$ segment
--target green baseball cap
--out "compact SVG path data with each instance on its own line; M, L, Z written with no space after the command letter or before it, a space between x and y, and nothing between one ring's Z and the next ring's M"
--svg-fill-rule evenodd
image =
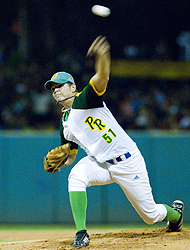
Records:
M50 89L51 89L53 83L63 84L69 82L73 84L75 84L74 79L69 73L63 72L59 72L55 73L52 77L50 81L49 79L44 85L45 89L49 90Z

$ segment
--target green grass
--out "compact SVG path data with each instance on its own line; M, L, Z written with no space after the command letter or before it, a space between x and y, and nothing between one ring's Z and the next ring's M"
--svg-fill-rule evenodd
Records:
M0 224L0 231L21 230L75 230L75 229L74 225L66 224ZM157 223L153 225L148 225L144 223L130 223L110 224L91 224L87 225L87 227L89 230L96 229L115 229L119 230L135 229L154 228L162 228L166 227L166 222L160 222L162 223ZM184 223L183 227L186 228L190 228L190 223Z
M27 224L0 224L0 234L2 230L3 231L6 231L10 233L10 231L33 231L31 230L38 231L62 231L66 230L67 231L69 230L74 231L76 230L74 226L75 225L55 224ZM98 224L91 224L87 226L88 230L102 230L107 231L105 230L111 231L109 230L113 231L118 230L116 231L124 230L145 229L163 228L167 227L165 222L160 222L162 223L157 223L153 225L148 225L144 223L129 223L121 224L123 223L117 224L104 224L106 225ZM186 223L182 226L185 228L190 228L190 223ZM7 242L12 242L12 240L0 240L0 243ZM14 240L14 242L16 241L20 241L18 240Z

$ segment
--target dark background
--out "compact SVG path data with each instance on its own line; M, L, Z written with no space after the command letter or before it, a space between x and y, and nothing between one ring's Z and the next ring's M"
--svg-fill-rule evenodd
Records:
M15 21L19 17L19 13L23 8L26 12L27 33L29 52L32 56L38 56L44 53L48 56L47 51L51 57L53 53L58 53L61 49L65 49L73 47L80 53L85 54L91 42L97 35L102 34L107 36L112 46L112 58L120 58L124 56L123 49L125 45L134 44L150 50L153 47L158 43L160 39L164 39L170 48L172 59L178 59L178 47L176 43L176 39L181 32L190 29L190 5L188 0L183 1L153 0L128 0L106 1L56 0L35 0L31 1L27 0L9 0L7 1L1 1L0 5L1 13L0 19L1 41L8 41L8 48L15 46L16 39L11 27ZM95 4L101 4L109 7L112 12L110 16L106 18L96 16L91 13L91 7Z
M157 66L156 61L162 61L160 71L165 70L164 62L171 64L171 70L176 71L176 68L172 66L171 61L180 66L177 71L181 72L188 71L190 56L190 5L189 0L182 1L150 0L85 1L79 0L2 0L0 4L0 85L1 92L0 115L0 129L59 129L60 109L55 103L50 93L44 89L44 84L55 72L64 71L71 73L77 84L77 88L80 92L94 74L94 64L93 58L87 59L85 55L94 39L99 35L106 35L111 46L111 53L112 61L116 59L123 59L129 62L148 60L151 65ZM115 77L112 70L108 87L105 96L105 101L118 121L124 129L170 129L175 130L190 129L190 82L188 77L167 79L158 74L154 78L150 74L145 77L133 75L129 77ZM111 9L111 15L106 18L93 15L91 9L94 4L104 5ZM184 30L188 32L185 46L181 46L177 40ZM131 67L135 72L135 63Z

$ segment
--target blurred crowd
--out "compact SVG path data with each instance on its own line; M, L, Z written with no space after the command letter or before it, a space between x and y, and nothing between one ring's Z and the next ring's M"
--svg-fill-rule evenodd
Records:
M2 64L0 68L0 86L1 90L0 119L0 129L14 129L31 130L35 129L40 130L42 129L55 130L59 128L59 121L62 115L60 107L56 105L50 91L46 91L44 88L45 81L49 80L54 73L60 70L68 71L74 76L79 92L85 86L94 72L92 59L86 60L85 64L77 52L71 51L51 61L44 64L37 60L24 62L19 62L19 58L12 59L12 62ZM190 80L175 81L152 79L140 79L116 78L111 76L107 91L105 95L105 101L108 106L124 129L141 129L186 130L190 129Z
M36 129L47 129L54 130L59 128L59 121L62 115L60 106L57 106L52 96L51 91L44 90L44 83L52 77L55 72L63 70L72 73L79 89L83 87L82 82L86 83L88 76L83 71L83 63L79 54L73 50L71 51L65 51L63 56L61 53L52 60L48 60L45 62L39 59L35 58L24 60L16 53L10 56L8 60L2 60L0 68L0 85L1 91L0 96L1 100L0 107L0 129L23 129L27 130ZM88 68L88 65L84 67Z
M60 107L56 105L50 91L44 90L44 84L55 72L64 71L71 73L75 79L79 91L83 89L94 73L93 59L86 59L84 53L74 46L74 40L69 38L69 33L68 33L63 47L57 46L59 43L55 38L53 32L49 24L50 19L43 19L43 23L47 24L45 31L43 25L41 28L42 35L37 38L45 36L45 39L36 39L35 35L37 32L35 28L29 37L25 32L25 28L21 25L21 21L16 19L13 23L8 33L4 34L4 39L0 40L0 87L1 91L0 96L1 100L0 107L0 129L20 129L25 130L42 129L55 130L59 128L59 121L62 115ZM107 91L105 95L105 101L108 106L124 129L146 129L185 130L190 129L190 80L176 80L171 81L154 79L138 79L116 78L111 76ZM128 60L157 60L161 61L168 60L190 61L190 31L187 30L180 33L174 42L178 48L177 52L173 53L170 45L165 37L158 37L158 41L153 44L137 45L128 41L124 47L120 46L114 46L114 36L112 36L111 43L113 42L111 49L112 55ZM89 33L88 42L82 37L83 32L76 31L82 35L80 40L86 50L95 36L93 32ZM26 17L26 13L24 10L20 12L22 22ZM116 39L117 41L124 43L123 39ZM68 18L70 26L72 22ZM75 23L75 18L73 21L73 28Z
M190 129L190 81L171 81L151 79L114 79L110 85L111 91L107 92L108 96L106 97L106 101L115 115L121 125L125 130L129 129L149 130L153 129L172 130L186 130Z

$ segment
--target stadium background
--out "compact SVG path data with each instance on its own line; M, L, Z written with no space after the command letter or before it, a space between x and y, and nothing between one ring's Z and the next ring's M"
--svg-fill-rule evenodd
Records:
M113 112L139 146L145 158L156 202L164 202L170 205L174 199L182 199L185 203L185 222L190 222L189 175L190 177L189 162L190 135L188 122L190 98L190 63L183 47L179 46L177 40L181 33L190 30L189 14L190 10L188 1L142 1L137 0L119 1L100 1L99 3L110 7L112 11L111 16L105 19L91 15L90 10L95 1L58 1L42 0L26 1L1 1L0 6L1 11L0 24L1 35L0 42L0 60L1 110L0 152L1 180L0 223L73 223L68 199L67 186L67 176L71 167L63 169L60 173L52 175L43 171L43 158L47 150L60 144L58 128L60 114L57 107L51 102L48 113L38 113L33 110L31 103L34 98L39 104L44 83L55 71L66 70L73 74L80 90L93 73L92 60L86 61L85 56L87 49L95 37L100 34L106 35L111 45L113 63L110 85L122 90L126 95L140 89L146 91L150 88L161 90L161 102L172 93L180 90L183 94L180 109L184 109L187 113L186 126L166 126L164 118L162 125L158 125L164 112L160 112L152 127L134 125L134 121L129 120L123 121L123 117L120 113L114 100L119 100L114 95L106 97ZM89 188L88 223L115 223L142 222L130 205L117 185ZM177 119L185 117L183 111ZM77 160L84 154L81 150Z

